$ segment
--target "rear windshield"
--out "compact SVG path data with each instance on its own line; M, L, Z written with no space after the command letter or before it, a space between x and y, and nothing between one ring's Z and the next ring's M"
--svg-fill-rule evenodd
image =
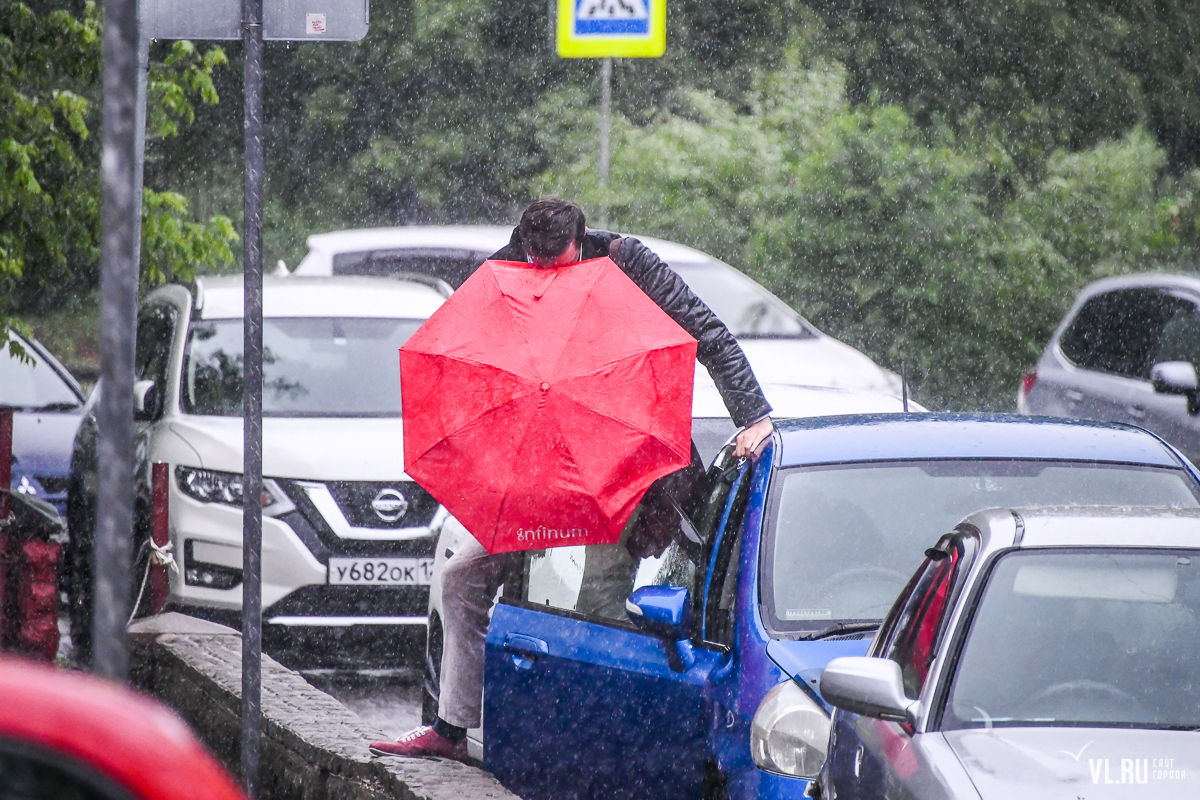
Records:
M1007 726L1083 726L1200 729L1200 550L1148 551L1090 550L1016 552L1003 556L993 570L975 616L953 682L943 723L944 728L987 728Z
M32 348L25 346L25 351L31 361L20 361L6 346L0 347L0 405L16 407L28 411L67 411L80 407L80 399L58 373Z
M709 263L705 264L671 264L672 268L681 276L691 289L738 338L805 338L813 335L793 310L750 278L722 264Z
M263 385L263 415L284 417L401 416L401 402L398 349L424 321L410 319L307 318L277 318L264 320ZM242 416L242 384L243 336L242 319L195 322L189 330L181 390L182 408L191 415Z
M1081 462L944 460L888 462L801 468L786 471L773 489L772 514L764 556L764 599L771 627L778 632L817 630L839 621L881 620L923 559L923 552L970 514L985 508L1092 505L1113 505L1200 508L1196 484L1182 470Z

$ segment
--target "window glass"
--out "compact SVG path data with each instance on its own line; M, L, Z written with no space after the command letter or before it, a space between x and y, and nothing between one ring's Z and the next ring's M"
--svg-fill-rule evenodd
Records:
M264 320L263 385L263 414L269 416L401 416L401 402L398 350L424 320L410 319L306 318L269 318ZM182 402L186 414L240 416L242 412L242 379L243 337L241 319L198 322L191 325L185 356Z
M1164 326L1181 310L1187 310L1191 303L1156 289L1131 289L1111 292L1096 296L1086 302L1062 336L1060 346L1067 358L1080 367L1148 380Z
M1200 365L1200 315L1195 305L1187 301L1181 301L1176 307L1172 315L1165 325L1160 336L1152 363L1159 363L1171 361L1185 361L1195 365Z
M133 800L130 795L114 786L106 780L94 777L84 778L91 771L81 765L69 770L50 760L67 760L59 754L48 753L45 758L19 752L0 752L0 800L107 800Z
M937 551L937 557L928 557L903 605L897 606L895 619L888 622L888 640L881 655L900 664L906 696L913 699L918 698L934 658L950 605L955 576L964 556L962 542L952 540L945 552Z
M136 379L153 381L157 391L155 403L160 411L162 400L165 395L167 373L169 366L176 316L174 307L163 305L154 305L141 311L138 317L134 368ZM153 416L159 416L156 410Z
M483 262L488 254L470 251L422 250L409 250L373 251L337 254L333 258L332 272L336 275L354 275L388 277L402 273L430 276L446 281L453 288L459 287Z
M949 728L1019 726L1089 725L1200 729L1200 683L1196 679L1200 658L1200 551L1133 552L1116 550L1016 552L1003 556L992 572L976 612L952 682L943 726Z
M764 595L770 627L778 631L820 630L833 622L882 619L920 562L921 552L968 515L983 508L1043 506L1112 505L1200 508L1194 482L1181 470L1077 462L948 460L912 462L881 462L788 470L776 484L764 556Z
M813 336L797 314L787 305L749 278L723 264L710 262L701 264L671 264L673 269L728 328L735 337L744 338L763 337L804 338Z
M28 410L63 411L77 408L80 404L79 399L65 381L38 353L27 346L26 353L33 359L33 363L24 362L9 353L6 345L0 349L0 404Z

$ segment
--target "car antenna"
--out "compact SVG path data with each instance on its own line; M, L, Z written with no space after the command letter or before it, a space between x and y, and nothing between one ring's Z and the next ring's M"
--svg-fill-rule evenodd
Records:
M903 413L909 413L908 390L906 376L905 362L901 361L901 368L902 392Z

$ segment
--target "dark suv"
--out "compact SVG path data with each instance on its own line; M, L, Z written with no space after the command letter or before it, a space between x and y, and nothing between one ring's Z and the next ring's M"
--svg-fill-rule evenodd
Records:
M1060 416L1130 423L1154 432L1182 450L1194 462L1200 461L1200 413L1196 367L1200 362L1200 279L1182 275L1142 275L1104 280L1084 288L1050 342L1035 370L1024 375L1017 400L1020 413Z

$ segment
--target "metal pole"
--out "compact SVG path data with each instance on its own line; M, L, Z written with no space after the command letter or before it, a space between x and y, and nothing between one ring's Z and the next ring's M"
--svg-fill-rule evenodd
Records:
M134 216L134 262L140 272L140 256L142 211L142 197L143 193L146 137L149 54L149 40L139 35L137 55L137 83L135 137L134 194L137 210Z
M607 186L609 174L609 141L610 135L612 59L607 57L602 59L601 66L600 116L599 125L599 184L602 188Z
M242 702L241 767L243 783L248 797L255 800L259 789L259 761L261 737L261 628L262 440L262 193L263 171L262 92L262 0L243 0L244 90L244 369L243 553Z
M139 32L136 0L108 0L104 5L103 73L102 204L100 255L101 285L101 396L98 402L98 503L94 546L93 665L97 674L124 681L128 671L126 628L130 598L130 576L134 455L132 443L134 341L137 287L136 220L140 214L140 198L135 194L137 58Z

